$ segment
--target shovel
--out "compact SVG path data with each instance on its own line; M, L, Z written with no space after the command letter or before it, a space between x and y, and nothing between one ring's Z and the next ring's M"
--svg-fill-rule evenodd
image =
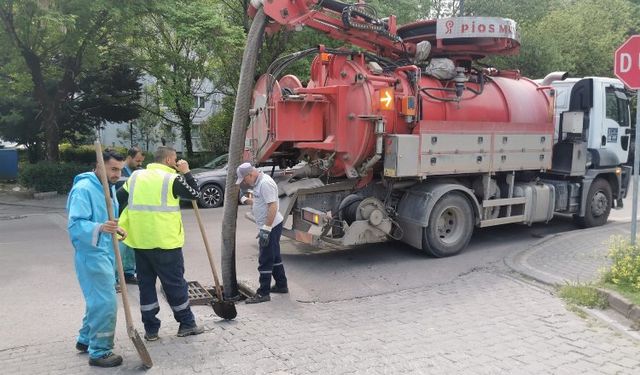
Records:
M153 365L152 360L139 334L133 325L128 298L122 262L118 243L117 234L112 233L112 241L117 267L119 283L124 310L128 336L132 341L145 368L150 369ZM106 169L104 163L100 141L94 142L97 160L96 171L101 183L104 191L109 220L114 220L113 208L106 176Z
M217 301L212 302L213 309L217 316L227 320L233 320L237 315L237 313L234 302L230 301L224 301L222 291L219 280L214 261L205 231L201 218L198 206L196 201L192 199L192 203L199 227L204 243L208 258L214 278Z

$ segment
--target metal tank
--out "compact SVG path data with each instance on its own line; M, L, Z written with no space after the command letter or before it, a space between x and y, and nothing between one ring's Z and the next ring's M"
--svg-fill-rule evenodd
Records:
M253 152L251 158L260 163L271 158L292 161L304 160L317 166L318 171L332 177L360 178L371 175L371 170L383 164L383 142L391 143L396 135L411 135L400 140L400 148L416 149L415 153L402 156L417 164L410 176L503 170L512 170L516 162L518 170L549 168L554 128L552 101L544 88L512 71L501 72L494 69L479 70L452 62L454 69L447 80L427 74L425 69L414 65L390 66L368 54L337 50L329 53L320 49L312 64L309 82L304 86L297 77L287 75L276 81L269 75L263 75L256 84L246 147Z

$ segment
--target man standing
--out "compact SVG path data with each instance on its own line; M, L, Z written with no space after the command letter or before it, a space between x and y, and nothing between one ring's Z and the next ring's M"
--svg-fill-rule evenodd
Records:
M125 165L122 171L122 176L116 185L116 189L119 189L135 170L140 169L144 160L144 155L140 148L134 146L129 149L125 161ZM138 284L138 281L136 277L136 272L135 255L133 249L124 243L120 243L120 250L122 258L124 275L126 284Z
M245 301L249 304L270 301L270 293L288 293L288 286L280 251L280 240L282 229L283 217L279 210L278 187L273 179L255 168L249 163L243 163L237 169L237 185L243 183L253 187L253 198L241 197L242 204L251 204L254 218L259 230L257 238L259 239L259 288L254 296ZM271 281L272 275L275 281L275 286L271 287Z
M84 353L89 352L89 365L104 367L113 367L122 364L122 356L112 353L117 313L117 304L114 286L115 282L115 256L112 243L112 234L117 233L126 238L126 232L117 226L117 221L110 221L103 188L95 171L76 175L67 203L69 236L75 251L75 268L86 305L85 314L75 348ZM111 198L114 202L114 216L118 215L117 203L114 199L115 191L113 186L120 178L124 158L112 151L105 151L103 154L108 180L111 185Z
M134 171L132 175L117 194L122 210L120 225L130 233L124 243L134 248L138 275L142 319L145 329L145 339L149 341L157 340L161 322L156 316L159 311L159 305L155 286L157 278L159 278L168 301L173 311L175 320L180 323L177 335L181 337L200 334L204 331L202 327L197 326L189 305L187 283L184 277L184 261L182 251L184 240L184 232L179 203L179 197L191 200L198 199L199 190L195 179L190 172L188 162L177 159L176 151L171 147L160 146L155 153L155 162L148 165L146 169Z

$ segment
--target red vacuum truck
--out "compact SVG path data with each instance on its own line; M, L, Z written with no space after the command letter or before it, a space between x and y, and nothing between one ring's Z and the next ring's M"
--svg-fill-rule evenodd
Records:
M553 73L538 82L521 76L518 71L498 70L478 63L483 56L515 54L521 46L515 22L504 18L466 17L421 21L398 27L393 16L382 19L363 1L353 4L324 0L253 0L250 13L262 6L268 18L267 34L283 27L293 29L310 27L357 47L333 49L320 46L276 59L255 84L245 145L245 158L259 164L273 162L290 171L280 183L280 209L286 219L285 236L316 246L324 242L344 246L399 240L437 257L456 255L468 245L474 229L512 223L530 224L550 221L555 214L571 214L583 228L606 224L611 209L620 207L627 191L631 169L623 164L627 161L631 133L629 103L624 87L618 80L598 77L567 79L565 73ZM295 76L285 74L287 66L313 54L309 80L305 84Z

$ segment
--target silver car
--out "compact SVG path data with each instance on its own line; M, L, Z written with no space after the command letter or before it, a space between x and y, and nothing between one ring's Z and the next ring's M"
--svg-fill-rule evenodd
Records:
M215 165L215 162L223 161L222 165L210 170L201 168L195 169L192 172L197 181L201 192L198 201L199 205L204 208L213 208L222 206L224 199L224 193L226 185L227 171L227 153L215 159L204 166ZM279 174L280 170L277 166L258 167L264 173L272 175L272 173ZM244 194L241 190L240 195Z

